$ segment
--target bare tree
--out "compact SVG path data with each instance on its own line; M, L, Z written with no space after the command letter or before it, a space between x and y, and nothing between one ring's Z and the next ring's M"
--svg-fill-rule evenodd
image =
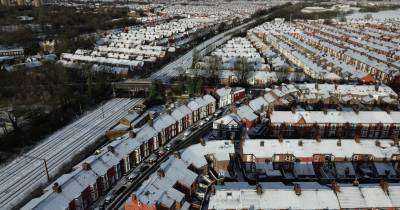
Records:
M214 83L218 80L218 77L219 71L221 67L222 63L222 59L220 57L216 56L211 56L209 59L208 64L209 62L209 69L211 81Z
M245 85L246 83L247 85L247 79L249 75L250 71L252 71L253 68L252 68L247 59L248 58L243 57L239 57L235 62L234 67L234 71L235 75L238 79L239 84Z

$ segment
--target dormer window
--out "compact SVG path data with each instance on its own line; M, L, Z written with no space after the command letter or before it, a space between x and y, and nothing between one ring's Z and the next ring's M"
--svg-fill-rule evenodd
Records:
M227 199L232 199L232 192L227 192Z

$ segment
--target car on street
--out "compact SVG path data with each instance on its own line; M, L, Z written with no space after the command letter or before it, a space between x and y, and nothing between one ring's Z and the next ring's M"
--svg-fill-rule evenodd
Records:
M205 120L201 120L199 124L201 126L205 125L206 123L206 121Z
M183 133L184 137L182 138L186 139L192 132L192 130L190 129L188 129Z
M127 179L129 182L133 182L138 176L139 174L134 172L130 174L129 174L127 178Z
M104 202L106 204L110 204L115 198L115 191L110 191L106 196Z
M167 144L163 147L168 151L172 150L171 149L171 144L167 143L169 144Z
M144 164L144 165L140 167L140 172L143 172L147 170L150 166L148 164Z
M158 158L157 158L156 154L154 154L150 155L150 156L146 161L147 163L152 164L156 162Z
M222 111L221 110L217 110L213 115L215 116L213 117L219 117L222 113Z

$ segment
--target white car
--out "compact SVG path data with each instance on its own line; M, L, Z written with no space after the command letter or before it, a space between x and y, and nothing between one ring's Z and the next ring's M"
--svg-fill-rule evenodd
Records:
M164 146L165 150L169 151L171 148L171 144L167 144Z
M137 178L138 174L134 172L130 174L127 178L128 181L131 182L132 182Z
M107 204L111 203L115 198L115 196L114 191L110 191L112 192L108 193L106 197L105 196L105 200L104 203Z
M207 121L201 120L199 124L201 126L203 126L206 122Z
M183 135L184 135L184 138L186 138L191 134L191 130L189 129L185 131Z

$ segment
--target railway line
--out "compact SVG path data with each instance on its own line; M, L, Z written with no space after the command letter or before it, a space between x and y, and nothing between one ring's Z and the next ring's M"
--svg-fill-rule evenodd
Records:
M46 183L47 180L42 159L46 159L50 176L54 175L64 164L71 160L73 156L81 151L101 137L107 129L117 121L127 114L129 109L136 104L143 102L143 99L127 99L117 98L109 101L95 110L50 136L37 146L22 157L18 158L0 170L0 209L10 209L16 205L31 192L42 184Z

